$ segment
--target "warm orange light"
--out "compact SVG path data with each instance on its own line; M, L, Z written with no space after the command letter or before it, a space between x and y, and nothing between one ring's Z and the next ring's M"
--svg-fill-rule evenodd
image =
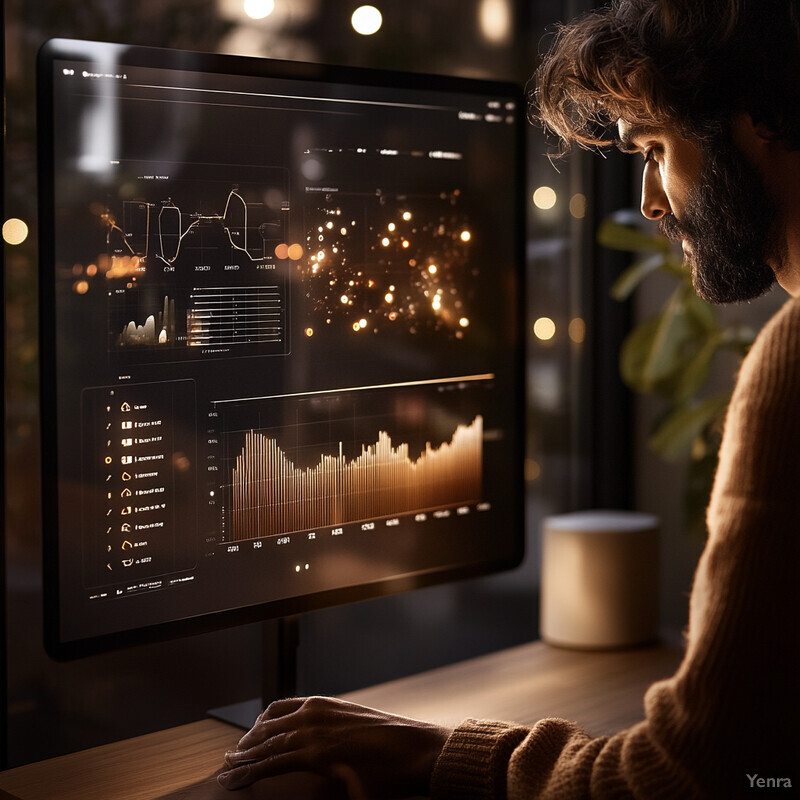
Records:
M587 204L587 197L581 193L577 193L572 196L569 202L569 211L572 216L577 219L582 219L585 217Z
M570 321L568 328L568 335L573 342L580 344L584 342L586 334L586 325L583 319L579 318L575 318Z

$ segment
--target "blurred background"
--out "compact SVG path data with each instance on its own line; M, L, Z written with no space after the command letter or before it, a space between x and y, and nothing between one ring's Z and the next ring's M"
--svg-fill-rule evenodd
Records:
M4 208L6 472L4 602L3 698L6 721L0 759L9 767L199 719L210 709L259 695L263 631L256 625L64 663L50 661L42 646L37 317L37 235L35 56L43 41L58 36L274 58L510 80L525 86L554 25L592 8L590 0L377 0L372 7L343 0L6 0L4 7ZM636 508L662 518L662 623L675 630L685 625L687 595L703 536L688 535L682 498L685 463L659 460L645 445L651 424L664 411L663 399L633 396L619 378L620 343L633 324L660 309L671 287L657 276L627 301L612 299L610 287L631 262L631 254L597 244L600 223L619 209L638 208L638 163L613 151L604 158L578 151L554 167L542 131L531 125L528 135L527 194L527 557L522 567L510 573L309 614L300 620L298 688L301 693L339 693L534 639L538 633L539 533L542 519L550 514L588 508ZM755 328L780 300L771 298L736 313ZM716 367L724 383L736 365L732 359Z

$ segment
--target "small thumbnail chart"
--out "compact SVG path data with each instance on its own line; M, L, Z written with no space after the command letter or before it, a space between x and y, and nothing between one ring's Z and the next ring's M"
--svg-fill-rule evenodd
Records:
M437 385L412 385L309 396L271 398L219 408L225 429L223 462L227 482L221 530L225 541L238 541L339 526L478 503L483 499L484 419L480 406L486 402L486 380ZM252 425L238 427L252 415Z
M270 273L270 279L259 285L171 287L134 283L109 293L109 347L119 355L127 355L139 362L157 359L163 354L173 360L182 360L219 351L232 355L284 355L289 349L286 291L285 281L275 282L276 273Z
M175 301L165 294L162 309L156 315L151 314L147 316L143 324L137 324L136 320L129 320L124 326L116 341L118 346L125 347L170 345L177 345L175 311Z

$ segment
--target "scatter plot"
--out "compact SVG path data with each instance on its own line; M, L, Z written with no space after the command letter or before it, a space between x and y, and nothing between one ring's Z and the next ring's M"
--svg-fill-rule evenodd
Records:
M358 335L378 334L388 329L399 329L412 334L434 332L462 339L468 327L476 272L470 261L475 239L466 214L459 208L460 190L453 189L438 195L419 197L389 196L379 192L366 195L336 193L320 197L307 207L305 253L297 265L306 295L310 331L334 325Z

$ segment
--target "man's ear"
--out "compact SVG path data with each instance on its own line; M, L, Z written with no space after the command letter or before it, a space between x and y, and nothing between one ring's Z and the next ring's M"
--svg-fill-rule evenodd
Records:
M753 163L758 164L762 163L764 158L769 156L776 144L780 141L780 137L769 127L764 123L756 120L748 113L739 113L732 118L731 129L733 142L746 157Z

